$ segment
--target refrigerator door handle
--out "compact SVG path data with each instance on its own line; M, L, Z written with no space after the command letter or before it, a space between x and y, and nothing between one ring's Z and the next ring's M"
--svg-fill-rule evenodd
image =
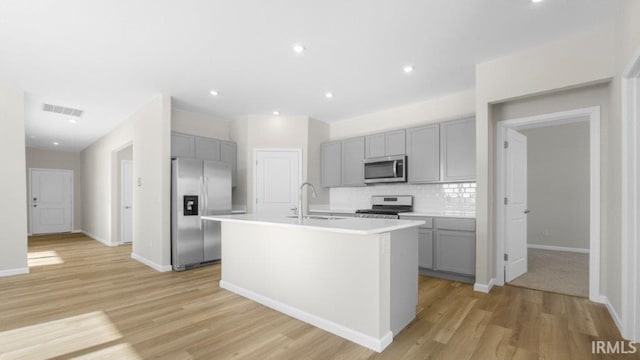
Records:
M209 201L208 184L209 180L208 176L205 176L204 179L204 202L205 200L204 207L205 215L209 214L208 213L208 199Z
M199 227L200 231L202 231L203 219L202 221L203 209L203 198L204 200L203 191L203 178L204 177L200 176L199 181L199 203L198 201L199 211L200 216Z

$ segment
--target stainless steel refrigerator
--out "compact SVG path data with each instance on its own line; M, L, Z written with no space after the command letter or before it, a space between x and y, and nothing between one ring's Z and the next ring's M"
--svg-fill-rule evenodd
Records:
M177 158L172 161L172 264L174 271L180 271L214 262L221 259L221 228L219 222L202 220L200 216L227 214L231 214L232 210L231 194L232 190L231 170L230 165L224 162Z

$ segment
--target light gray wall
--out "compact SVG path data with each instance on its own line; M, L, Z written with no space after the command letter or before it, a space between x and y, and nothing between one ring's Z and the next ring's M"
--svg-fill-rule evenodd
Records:
M74 205L73 209L74 213L73 226L73 230L82 230L82 191L81 193L82 183L81 157L79 152L67 152L41 149L30 147L26 147L26 172L27 186L29 186L29 168L61 169L73 171L73 197ZM29 204L28 194L27 196L27 204Z
M24 91L17 89L0 86L0 153L5 154L7 159L0 169L0 226L0 276L6 276L18 273L28 272L27 253L27 210L25 201L26 191L26 182L23 176L26 164L25 157L25 129L24 106Z
M528 207L531 211L528 217L528 243L531 244L575 248L589 249L589 122L585 122L523 130L519 131L527 137Z

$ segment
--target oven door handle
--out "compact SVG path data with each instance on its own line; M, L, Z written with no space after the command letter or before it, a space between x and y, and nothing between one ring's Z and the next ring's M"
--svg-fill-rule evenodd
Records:
M393 163L393 178L397 178L398 177L397 174L397 168L398 160L394 160Z

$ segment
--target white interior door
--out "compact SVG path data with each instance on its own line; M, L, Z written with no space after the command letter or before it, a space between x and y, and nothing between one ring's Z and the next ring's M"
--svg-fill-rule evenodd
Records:
M132 243L132 217L133 195L133 160L122 160L121 165L121 243Z
M296 150L258 150L256 153L256 166L255 170L256 176L256 213L267 214L274 214L279 215L292 214L291 209L297 205L297 194L301 181L301 176L300 151Z
M505 149L506 168L505 191L507 202L505 209L505 252L507 256L505 263L505 281L511 281L527 272L527 154L527 137L511 129L507 129L506 138L509 146Z
M73 185L73 172L68 170L44 169L30 169L30 221L32 234L40 234L72 232Z

